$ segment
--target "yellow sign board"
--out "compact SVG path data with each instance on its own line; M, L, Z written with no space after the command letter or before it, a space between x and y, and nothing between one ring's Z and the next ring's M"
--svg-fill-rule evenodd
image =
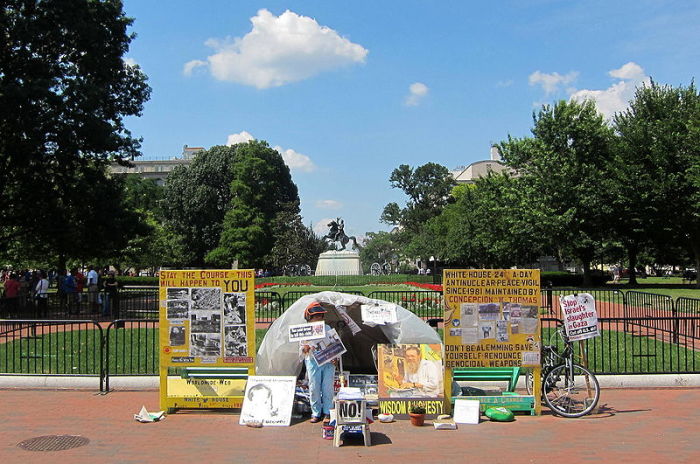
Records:
M160 273L159 306L160 312L159 327L161 408L232 408L241 407L246 381L239 377L241 373L253 376L255 357L254 270L167 270ZM228 372L239 379L226 378Z
M451 369L462 368L533 368L536 386L535 395L539 398L540 353L541 349L539 316L540 296L540 271L527 269L465 269L461 270L445 270L443 274L444 298L445 302L444 333L446 378L452 378ZM537 408L539 414L539 401L535 401Z

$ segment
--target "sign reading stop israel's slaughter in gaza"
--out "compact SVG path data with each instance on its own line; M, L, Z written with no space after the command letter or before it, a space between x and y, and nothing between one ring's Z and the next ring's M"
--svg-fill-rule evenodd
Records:
M597 314L594 297L590 294L586 293L570 295L560 297L560 305L564 319L564 324L567 336L572 341L583 340L596 337L600 335L598 327L598 323Z
M444 321L445 355L445 367L449 369L483 367L534 367L540 365L540 336L539 332L540 276L539 270L515 269L467 269L463 270L445 270L443 276L444 293L446 308Z

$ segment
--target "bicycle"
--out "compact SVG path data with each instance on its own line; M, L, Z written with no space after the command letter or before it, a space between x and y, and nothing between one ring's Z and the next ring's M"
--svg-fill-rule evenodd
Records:
M550 338L550 344L542 347L542 398L545 404L556 414L568 418L577 418L591 413L597 405L600 395L600 388L599 383L595 375L585 367L575 363L575 351L572 343L567 337L563 326L559 326ZM534 392L534 378L532 370L526 372L526 387L529 394ZM558 337L563 345L563 350L560 354L556 341L552 343L554 337Z

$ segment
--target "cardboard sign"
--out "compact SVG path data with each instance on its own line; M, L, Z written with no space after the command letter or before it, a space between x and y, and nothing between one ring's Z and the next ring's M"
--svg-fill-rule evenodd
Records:
M392 304L386 304L380 305L377 304L373 305L361 305L361 312L363 323L370 325L372 324L379 325L384 325L388 323L397 323L397 317L396 306Z
M480 415L480 403L478 399L456 399L453 414L454 422L461 424L478 424Z
M296 378L292 376L250 376L247 382L244 400L239 421L239 425L245 425L249 422L260 423L264 426L290 426L296 383Z
M567 336L571 341L583 340L600 336L598 325L597 313L593 296L587 293L573 295L568 295L560 297L560 304L562 312L564 316L564 323Z
M325 323L321 321L319 322L307 323L303 324L291 325L289 327L289 342L308 340L311 340L325 338Z

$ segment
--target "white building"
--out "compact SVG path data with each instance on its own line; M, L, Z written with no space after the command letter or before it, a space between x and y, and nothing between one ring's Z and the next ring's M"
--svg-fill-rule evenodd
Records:
M114 163L110 168L110 173L117 174L137 174L146 179L154 179L158 185L162 185L170 172L177 166L186 165L190 164L198 152L203 151L204 147L191 147L184 145L182 154L180 158L175 157L168 160L142 160L132 161L133 167L124 167Z
M480 177L484 177L490 172L499 173L505 171L511 174L515 174L513 170L505 165L501 160L501 156L500 152L496 146L492 146L491 148L489 160L483 160L474 162L467 166L460 167L452 171L452 175L458 184L468 183L472 183Z

